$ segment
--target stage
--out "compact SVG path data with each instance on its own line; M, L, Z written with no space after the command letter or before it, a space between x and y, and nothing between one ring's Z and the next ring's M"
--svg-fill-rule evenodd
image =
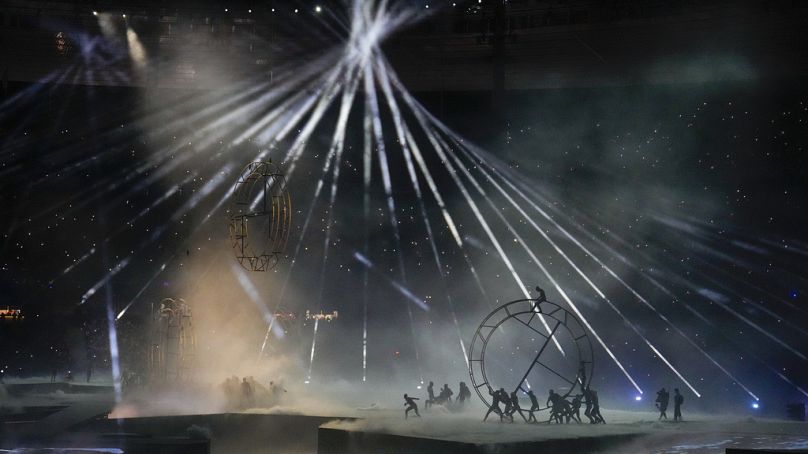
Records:
M338 414L296 413L290 408L257 408L235 413L135 417L115 419L107 417L114 405L110 387L55 384L6 385L7 403L2 409L3 435L0 449L29 449L62 448L68 453L91 452L87 449L113 448L125 453L155 452L172 453L368 453L372 452L417 453L431 452L450 453L498 452L503 453L542 452L546 453L597 452L723 453L730 449L808 449L808 424L728 415L693 415L684 423L657 422L653 413L604 410L607 425L575 424L563 425L512 423L484 422L477 412L449 413L438 407L418 418L403 419L403 411L389 408L359 409L346 408Z

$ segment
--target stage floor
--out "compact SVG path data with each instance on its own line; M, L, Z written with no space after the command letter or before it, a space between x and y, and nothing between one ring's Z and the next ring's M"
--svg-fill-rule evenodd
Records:
M555 453L584 452L724 453L727 448L808 449L808 424L764 419L757 420L729 415L721 416L692 415L683 423L657 422L654 413L603 410L607 425L571 424L565 425L501 423L497 420L481 421L482 415L475 412L452 414L436 410L404 421L402 409L350 409L318 415L296 411L292 408L256 409L238 413L161 416L107 419L115 400L100 389L65 388L43 385L39 388L16 389L16 407L3 406L3 431L0 440L0 449L11 449L25 447L94 447L136 438L141 443L164 443L176 449L178 440L210 439L209 453L290 453L443 452L490 452L511 453L532 452Z

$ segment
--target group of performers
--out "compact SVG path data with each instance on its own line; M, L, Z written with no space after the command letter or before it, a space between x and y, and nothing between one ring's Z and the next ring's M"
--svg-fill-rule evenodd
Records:
M569 423L573 420L581 424L580 408L583 402L585 406L584 414L591 424L605 424L605 420L600 413L599 400L596 391L591 389L587 386L582 393L574 396L571 402L551 389L546 404L550 412L548 423ZM501 422L514 422L513 414L518 413L526 423L538 423L535 412L542 410L537 398L532 389L526 392L531 402L531 409L523 409L519 402L519 397L516 389L509 394L502 388L494 391L489 385L488 392L492 398L492 402L483 420L487 420L491 413L499 415ZM504 408L499 407L504 404Z
M436 396L434 392L434 384L431 380L427 387L427 392L428 396L424 405L425 409L429 409L433 406L437 405L441 405L450 410L458 410L462 409L466 402L471 396L470 390L464 382L459 382L459 391L457 397L453 400L454 391L450 389L448 384L444 384L444 385Z

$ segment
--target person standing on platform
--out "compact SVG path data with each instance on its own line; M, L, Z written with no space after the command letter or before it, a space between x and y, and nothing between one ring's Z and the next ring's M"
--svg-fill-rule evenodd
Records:
M594 423L598 423L605 424L605 420L600 412L599 401L598 395L596 391L589 389L592 397L592 408L591 415L594 420Z
M662 388L658 391L657 396L655 403L660 413L658 420L668 419L666 412L669 402L669 393L664 389L666 388Z
M434 383L430 380L428 387L427 385L428 398L425 402L425 409L428 409L427 410L433 405L435 401L434 388Z
M677 387L674 390L674 421L682 421L681 407L683 403L684 399Z

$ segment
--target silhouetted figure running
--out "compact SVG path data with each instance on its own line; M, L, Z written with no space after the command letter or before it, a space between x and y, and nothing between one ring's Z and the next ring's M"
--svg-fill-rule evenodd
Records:
M435 403L434 387L434 383L430 380L428 387L427 385L428 398L425 403L425 408L428 409Z
M683 403L684 399L677 387L674 390L674 421L682 421L681 407Z
M658 409L660 413L658 420L668 419L666 412L669 402L669 393L663 388L657 392L657 397L655 402Z
M605 420L600 412L599 401L598 395L596 391L588 388L591 394L592 406L591 416L595 424L600 423L605 425Z
M406 406L405 413L405 421L408 417L408 413L413 410L417 417L421 417L418 410L418 407L415 401L420 399L416 398L410 397L406 394L404 394L405 406Z
M536 397L532 390L529 390L527 393L531 401L531 407L529 411L529 417L528 422L538 423L538 422L535 416L535 412L539 410L540 406Z
M510 411L511 420L513 420L513 414L518 412L523 419L527 424L528 420L524 415L523 411L520 406L517 391L513 391L510 395L511 407L511 413Z
M498 390L494 391L489 385L488 387L488 392L492 399L492 403L484 417L483 422L486 422L487 418L492 412L497 414L500 418L501 422L503 418L502 410L500 408L501 396Z

